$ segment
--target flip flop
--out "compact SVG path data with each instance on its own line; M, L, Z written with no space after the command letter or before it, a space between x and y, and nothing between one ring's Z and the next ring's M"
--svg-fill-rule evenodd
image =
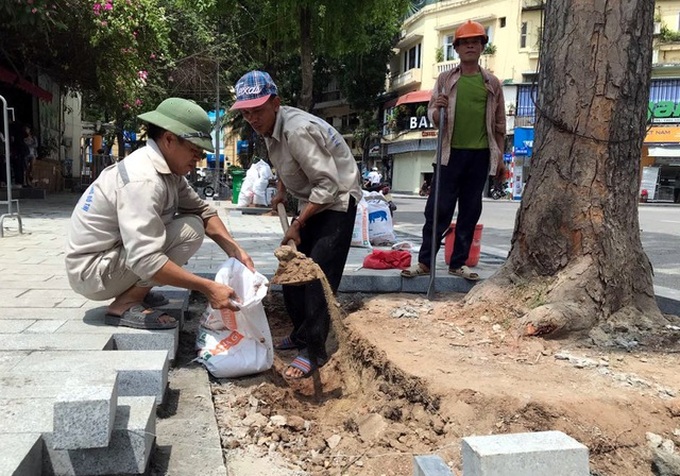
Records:
M159 292L149 291L143 300L143 303L150 307L160 307L169 304L169 299Z
M466 266L464 265L459 268L453 269L449 269L449 274L463 278L470 281L478 281L480 278L479 274L471 270Z
M160 317L167 315L164 311L147 309L142 305L136 305L125 311L120 316L109 312L105 316L105 324L115 326L120 326L141 329L153 330L162 329L171 329L177 327L178 323L174 318L169 323L161 322Z
M289 350L298 348L298 347L292 340L290 336L286 336L280 341L276 344L274 345L274 349L279 350Z
M310 359L306 355L300 354L288 365L288 368L292 368L300 370L303 375L295 377L293 376L289 376L284 373L284 378L297 379L302 379L310 377L313 373L325 363L325 361L319 362L318 366L312 366Z
M407 269L401 271L401 276L407 278L412 278L418 276L430 275L430 271L425 269L424 265L420 263L416 263L416 264Z

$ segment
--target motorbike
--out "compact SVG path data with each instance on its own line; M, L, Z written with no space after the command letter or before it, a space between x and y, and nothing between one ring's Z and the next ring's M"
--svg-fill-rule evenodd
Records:
M502 183L494 182L491 187L490 192L490 197L495 200L503 198L509 198L510 194L508 190L508 186L507 182Z

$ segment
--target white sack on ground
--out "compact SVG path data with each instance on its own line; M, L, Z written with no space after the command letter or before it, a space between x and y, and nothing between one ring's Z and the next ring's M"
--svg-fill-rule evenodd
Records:
M197 359L213 375L218 378L237 377L261 372L269 369L273 364L273 343L262 300L267 293L268 281L262 274L251 271L235 258L231 258L222 265L214 279L233 288L241 299L238 312L226 309L215 310L209 305L203 314L197 335L196 345L198 353Z

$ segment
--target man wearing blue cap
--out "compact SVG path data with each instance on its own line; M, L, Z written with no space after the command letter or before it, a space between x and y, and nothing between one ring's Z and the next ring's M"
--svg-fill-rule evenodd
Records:
M359 170L351 151L341 135L330 125L321 119L297 108L281 105L277 87L268 73L260 71L251 71L238 80L235 87L236 101L231 110L239 110L256 132L264 137L270 159L276 170L279 180L277 193L272 201L273 208L285 200L287 192L299 200L299 210L281 244L294 240L300 252L313 259L323 270L334 293L339 286L350 246L356 212L356 205L362 196ZM298 348L299 354L286 369L286 376L293 378L308 377L328 360L326 344L330 326L329 308L319 280L303 285L283 285L283 292L285 305L293 323L293 332L276 346L281 350Z
M214 208L201 199L187 182L185 175L193 170L206 149L212 152L211 124L206 112L194 102L180 98L168 98L153 111L140 115L140 119L148 123L148 144L121 161L105 169L81 197L71 216L65 260L67 275L72 289L91 300L99 301L113 299L107 310L105 321L109 325L148 329L164 329L176 327L177 321L157 308L168 302L166 298L149 290L157 284L174 286L199 291L205 295L213 308L237 309L235 303L239 298L231 287L195 275L182 268L201 245L206 233L230 256L236 258L253 270L252 260L230 235Z

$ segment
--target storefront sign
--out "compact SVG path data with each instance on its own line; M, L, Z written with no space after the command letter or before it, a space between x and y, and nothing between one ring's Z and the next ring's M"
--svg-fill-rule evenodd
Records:
M426 116L417 117L412 115L409 120L409 129L413 130L414 129L431 129L435 128L434 124L430 122Z
M652 123L680 123L680 102L670 101L659 101L657 102L649 102L647 117Z
M647 133L644 142L647 143L680 143L680 127L651 127Z

